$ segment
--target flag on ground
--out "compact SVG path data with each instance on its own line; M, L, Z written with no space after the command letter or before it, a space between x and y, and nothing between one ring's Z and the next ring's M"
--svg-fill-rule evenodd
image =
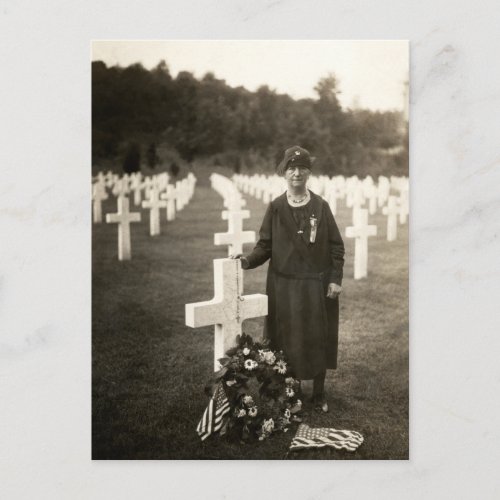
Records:
M311 448L332 447L339 449L345 449L349 451L354 451L362 444L364 439L362 435L355 431L343 430L339 430L332 428L312 428L305 424L300 424L296 434L290 445L290 450L295 450Z
M209 403L198 425L196 430L201 439L204 440L213 433L221 429L223 422L223 418L230 410L230 405L227 399L222 382L219 382Z

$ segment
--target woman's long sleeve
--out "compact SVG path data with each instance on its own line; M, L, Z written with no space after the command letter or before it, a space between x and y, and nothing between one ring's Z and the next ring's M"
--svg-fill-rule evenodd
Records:
M332 270L330 274L330 282L340 285L342 285L345 248L341 235L330 208L328 204L325 204L325 208L328 225L328 236L330 247Z
M259 233L259 240L251 253L246 256L248 263L248 269L252 269L265 263L271 257L272 251L272 216L273 212L271 203L269 204L264 217Z

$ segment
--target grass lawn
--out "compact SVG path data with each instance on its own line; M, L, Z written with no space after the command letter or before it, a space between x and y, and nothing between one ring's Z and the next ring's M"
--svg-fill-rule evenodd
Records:
M356 452L317 450L286 453L296 428L260 443L242 445L211 437L202 443L194 430L208 402L203 390L213 371L213 327L193 329L184 326L184 304L213 298L213 259L227 256L226 247L213 246L213 232L226 232L227 222L221 219L222 198L210 188L207 178L201 175L193 198L173 222L167 223L162 210L162 235L149 237L149 214L147 210L130 208L142 212L142 222L131 225L132 261L117 261L117 226L104 224L93 225L92 337L93 459L408 459L408 226L398 226L398 241L387 243L385 217L379 213L369 219L378 226L378 236L369 239L369 277L363 280L353 281L353 240L345 238L346 260L341 307L338 370L328 372L326 386L330 407L328 415L305 411L305 420L310 426L357 430L364 435L365 441ZM245 273L244 293L265 293L266 266ZM258 231L265 209L262 201L246 197L252 217L245 222L244 229ZM342 234L351 222L351 212L341 206L336 219ZM263 319L245 321L244 330L256 337L261 337ZM103 213L116 212L116 200L111 196L103 205Z

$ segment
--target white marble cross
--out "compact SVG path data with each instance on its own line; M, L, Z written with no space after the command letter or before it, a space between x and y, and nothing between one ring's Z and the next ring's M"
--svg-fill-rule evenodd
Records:
M327 189L326 193L326 200L329 205L333 215L336 216L337 214L337 192L335 187L332 183Z
M272 195L271 191L267 188L264 188L262 198L263 203L266 204L266 205L270 203L272 199Z
M155 184L154 179L148 176L147 177L146 176L141 184L141 186L144 191L144 196L147 200L149 197L149 193L151 189Z
M214 245L228 245L228 255L237 254L241 254L243 251L243 244L255 242L255 231L243 231L243 219L249 218L250 214L249 210L240 210L236 211L222 211L222 220L228 220L228 233L214 233Z
M153 186L150 190L149 195L149 199L142 202L142 208L150 208L150 235L155 236L160 234L160 208L166 208L168 202L160 200L159 193L157 186Z
M215 325L214 364L214 372L219 369L218 359L222 358L227 350L234 346L237 335L241 335L243 321L247 319L266 316L268 312L268 297L262 294L243 295L243 273L239 259L216 259L213 261L214 267L214 298L209 301L189 304L185 304L185 313L186 325L193 328Z
M191 194L190 181L186 178L185 178L180 181L180 196L182 201L181 202L181 209L183 209L189 202Z
M161 192L165 191L168 184L169 179L169 175L165 172L162 173L155 176L155 182L158 189Z
M194 194L194 192L197 180L195 176L192 172L189 172L186 179L187 179L188 193L188 201L190 201Z
M176 212L176 205L175 201L177 196L177 192L175 188L172 184L168 184L167 187L166 193L162 193L160 196L161 199L166 201L166 215L167 221L171 221L175 220Z
M368 184L365 188L365 194L368 200L368 208L370 216L375 214L377 210L378 192L377 187L373 184Z
M130 188L133 192L134 196L134 203L137 207L141 205L142 197L142 183L141 174L139 173L134 176L133 176L130 184Z
M115 183L112 190L113 195L120 197L124 197L125 195L129 193L129 186L128 177L124 177L120 179L119 178L115 180Z
M397 205L397 198L394 196L389 196L387 206L382 208L382 213L387 216L387 241L393 241L397 239L397 217L399 213L399 208Z
M406 224L409 211L409 192L407 189L402 191L401 192L399 199L399 223L402 224Z
M358 185L354 190L352 194L352 206L354 210L362 208L365 202L365 200L363 192L362 187Z
M355 280L363 278L367 276L368 252L368 237L377 235L377 225L368 225L368 209L358 209L354 226L346 227L346 237L351 238L355 238L354 276Z
M181 181L177 181L175 186L176 194L175 203L176 207L176 211L178 212L182 210L184 206L184 186Z
M230 211L241 211L244 206L246 206L246 200L242 197L238 191L234 191L227 195L224 199L223 205Z
M114 174L110 171L108 171L105 177L106 177L106 187L111 188L114 186L119 177L118 175Z
M390 183L388 178L384 176L379 176L378 183L378 205L379 207L383 207L389 196L390 190Z
M102 171L99 171L97 175L93 180L97 181L95 182L98 183L105 184L106 182L106 177Z
M129 212L129 199L124 196L119 196L117 199L118 209L116 214L106 214L106 223L118 223L118 258L120 261L125 260L130 260L131 258L130 222L140 222L141 218L141 214L136 212L136 213Z
M102 204L101 206L102 201L108 199L108 195L106 191L105 183L103 180L102 182L98 181L98 182L94 184L92 188L93 190L93 223L102 223Z

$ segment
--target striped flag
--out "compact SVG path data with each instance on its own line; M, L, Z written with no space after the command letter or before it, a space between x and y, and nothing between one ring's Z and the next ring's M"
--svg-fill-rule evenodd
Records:
M219 382L199 423L196 430L201 439L204 440L211 434L220 430L223 424L223 418L230 410L230 405L227 399L222 382Z
M354 451L362 444L364 439L362 435L356 431L342 430L338 430L331 428L312 428L305 424L300 424L296 434L290 445L290 450L295 450L311 448L332 447L338 449L345 449L349 451Z

